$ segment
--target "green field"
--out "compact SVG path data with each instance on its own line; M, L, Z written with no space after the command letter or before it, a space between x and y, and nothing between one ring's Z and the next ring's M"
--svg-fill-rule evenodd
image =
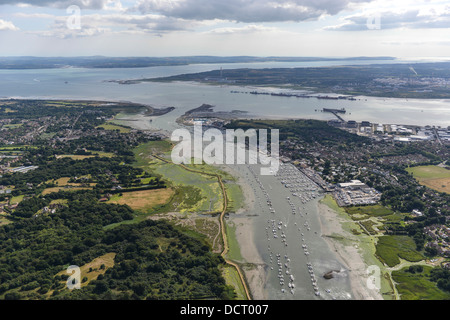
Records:
M391 209L385 207L380 205L371 205L373 206L368 206L348 207L344 209L351 215L355 214L366 215L372 217L381 217L390 215L394 213Z
M409 172L413 174L415 178L422 179L429 179L446 178L450 178L450 170L447 169L442 167L429 165L431 166L423 166L413 167L406 169Z
M17 204L21 202L23 200L24 196L25 195L20 195L18 196L12 197L10 201L10 204Z
M408 268L392 272L393 280L397 283L396 287L400 296L401 300L450 300L450 293L447 293L439 289L436 285L436 283L429 280L430 272L433 268L425 265L422 273L415 273L407 272Z
M230 266L224 266L222 269L222 274L225 279L226 283L231 286L235 289L236 296L235 300L247 300L246 294L240 278L238 273L234 267Z
M123 126L122 126L108 122L107 123L99 126L96 128L102 128L105 130L119 130L121 134L122 133L128 133L131 131L130 129Z
M228 242L229 250L227 254L227 258L234 261L238 262L242 262L243 260L240 250L239 244L237 240L236 233L236 226L233 224L227 221L226 226L226 230Z
M175 195L175 199L173 203L178 201L178 208L180 212L189 212L220 213L223 209L223 196L221 188L215 176L209 176L206 174L216 175L220 175L224 182L227 191L227 195L231 210L236 210L242 206L243 198L240 188L235 182L234 177L217 167L204 164L200 165L187 165L186 167L190 169L205 173L205 174L190 171L178 165L170 163L170 157L169 153L172 147L172 143L168 141L153 141L138 146L134 151L136 158L135 166L142 168L153 173L161 176L163 180L167 180L171 186L179 189L183 187L184 197L180 194ZM164 162L152 156L154 154L160 155L167 159L169 163Z
M450 170L442 167L436 166L421 166L417 167L413 167L405 169L414 176L419 183L437 191L441 192L450 193Z
M376 247L376 254L382 262L390 267L394 267L396 265L400 263L400 258L411 262L417 262L422 260L426 258L420 253L416 249L416 245L412 238L407 236L383 236L378 239Z
M163 189L146 190L138 191L128 192L121 194L114 194L107 203L111 203L130 206L134 210L144 213L148 213L154 207L163 205L169 202L174 193L173 189L165 188Z
M7 124L3 125L2 129L3 128L8 129L15 129L23 126L23 124L21 123L17 123L19 124Z
M152 168L154 173L162 175L165 180L169 180L174 186L188 186L200 190L201 194L201 199L194 207L186 208L190 206L184 206L183 211L187 210L191 212L203 212L207 213L214 212L220 213L223 209L223 198L222 191L218 182L217 178L208 176L193 172L188 171L177 165L162 163ZM188 197L184 202L189 201Z
M37 149L37 146L23 145L2 145L4 146L0 146L0 151L8 152L13 151L22 151L28 149Z
M156 160L150 155L155 154L165 154L171 151L172 145L170 141L161 140L163 141L151 141L140 145L136 147L133 151L135 155L136 159L135 165L139 167L148 166L151 162Z

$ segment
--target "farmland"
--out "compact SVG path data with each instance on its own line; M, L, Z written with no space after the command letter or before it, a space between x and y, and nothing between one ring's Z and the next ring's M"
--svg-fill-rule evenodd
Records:
M379 238L377 246L376 254L382 262L386 264L390 267L393 267L401 262L400 259L406 260L412 262L417 262L423 260L425 257L420 253L416 250L416 246L412 238L405 236L384 236Z
M417 167L408 168L407 171L413 175L419 183L430 188L440 192L444 192L450 194L450 170L442 167L436 166L421 166Z
M107 202L122 205L126 204L134 210L142 212L147 212L156 206L165 204L165 203L169 202L174 193L172 189L166 188L164 189L148 190L128 192L121 194L116 194Z

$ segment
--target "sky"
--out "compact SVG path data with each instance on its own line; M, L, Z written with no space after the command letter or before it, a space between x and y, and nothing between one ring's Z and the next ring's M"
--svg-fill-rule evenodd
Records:
M368 56L391 56L401 58L450 58L450 1L382 0L135 0L0 0L0 56L87 56L98 55L119 57L124 56L182 56L197 55L238 56L242 55L255 56L345 57Z

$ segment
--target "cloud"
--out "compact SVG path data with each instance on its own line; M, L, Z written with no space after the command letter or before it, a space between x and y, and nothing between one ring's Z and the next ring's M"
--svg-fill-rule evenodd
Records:
M17 6L29 5L41 7L50 7L54 8L65 9L72 5L76 5L82 9L92 9L96 10L103 9L118 9L122 8L120 0L18 0L20 1L12 0L0 0L0 5L6 5L4 4L13 5L19 5Z
M12 23L13 22L7 21L0 19L0 31L16 31L20 30Z
M217 34L243 34L258 33L262 33L275 32L280 30L277 28L272 27L268 27L261 25L256 25L250 24L252 25L247 25L243 27L228 27L212 29L206 33Z
M150 14L144 15L116 14L98 14L80 15L79 20L79 24L77 28L72 28L67 25L71 22L69 16L61 16L45 14L32 14L18 13L14 16L25 18L42 18L54 20L49 26L49 30L29 31L29 33L46 37L53 37L65 39L70 38L97 36L105 33L112 34L155 34L160 35L172 31L179 31L190 30L202 23L198 22Z
M95 25L88 24L84 24L78 28L68 28L66 19L57 19L53 23L48 30L38 31L28 31L27 33L33 34L45 37L59 38L62 39L77 38L90 37L97 36L102 34L109 33L112 31L111 29Z
M373 23L374 19L379 19L379 25L380 29L396 29L400 28L415 29L450 28L450 7L446 6L443 10L429 10L425 11L417 9L408 10L401 12L395 12L389 11L365 13L344 17L342 23L338 25L325 27L324 30L339 31L355 31L368 30L368 24Z
M180 18L190 20L212 20L216 19L249 23L264 22L301 21L316 20L324 15L334 15L345 9L351 4L361 2L368 2L372 0L279 0L277 1L271 0L165 0L139 0L137 4L133 7L129 9L143 13L158 13L170 17Z

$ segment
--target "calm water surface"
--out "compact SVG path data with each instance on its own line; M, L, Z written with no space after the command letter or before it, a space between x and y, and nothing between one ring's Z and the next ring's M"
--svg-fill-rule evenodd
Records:
M230 93L234 90L245 92L253 89L230 86L214 86L190 83L142 83L134 85L121 85L106 81L167 76L179 74L224 69L237 68L305 67L316 66L326 66L344 64L342 61L320 62L284 63L220 64L202 64L196 65L125 69L88 69L78 68L35 70L0 70L0 98L19 97L25 98L62 99L92 99L122 101L129 101L147 104L157 107L170 106L177 108L176 114L181 114L204 103L215 105L217 111L243 110L260 117L283 118L306 118L326 120L333 119L333 115L320 112L323 108L345 108L349 112L343 117L347 120L368 121L375 123L430 125L450 126L450 100L388 99L359 96L357 101L339 100L321 100L313 98L278 97L240 93ZM376 61L350 61L345 64L376 63Z

